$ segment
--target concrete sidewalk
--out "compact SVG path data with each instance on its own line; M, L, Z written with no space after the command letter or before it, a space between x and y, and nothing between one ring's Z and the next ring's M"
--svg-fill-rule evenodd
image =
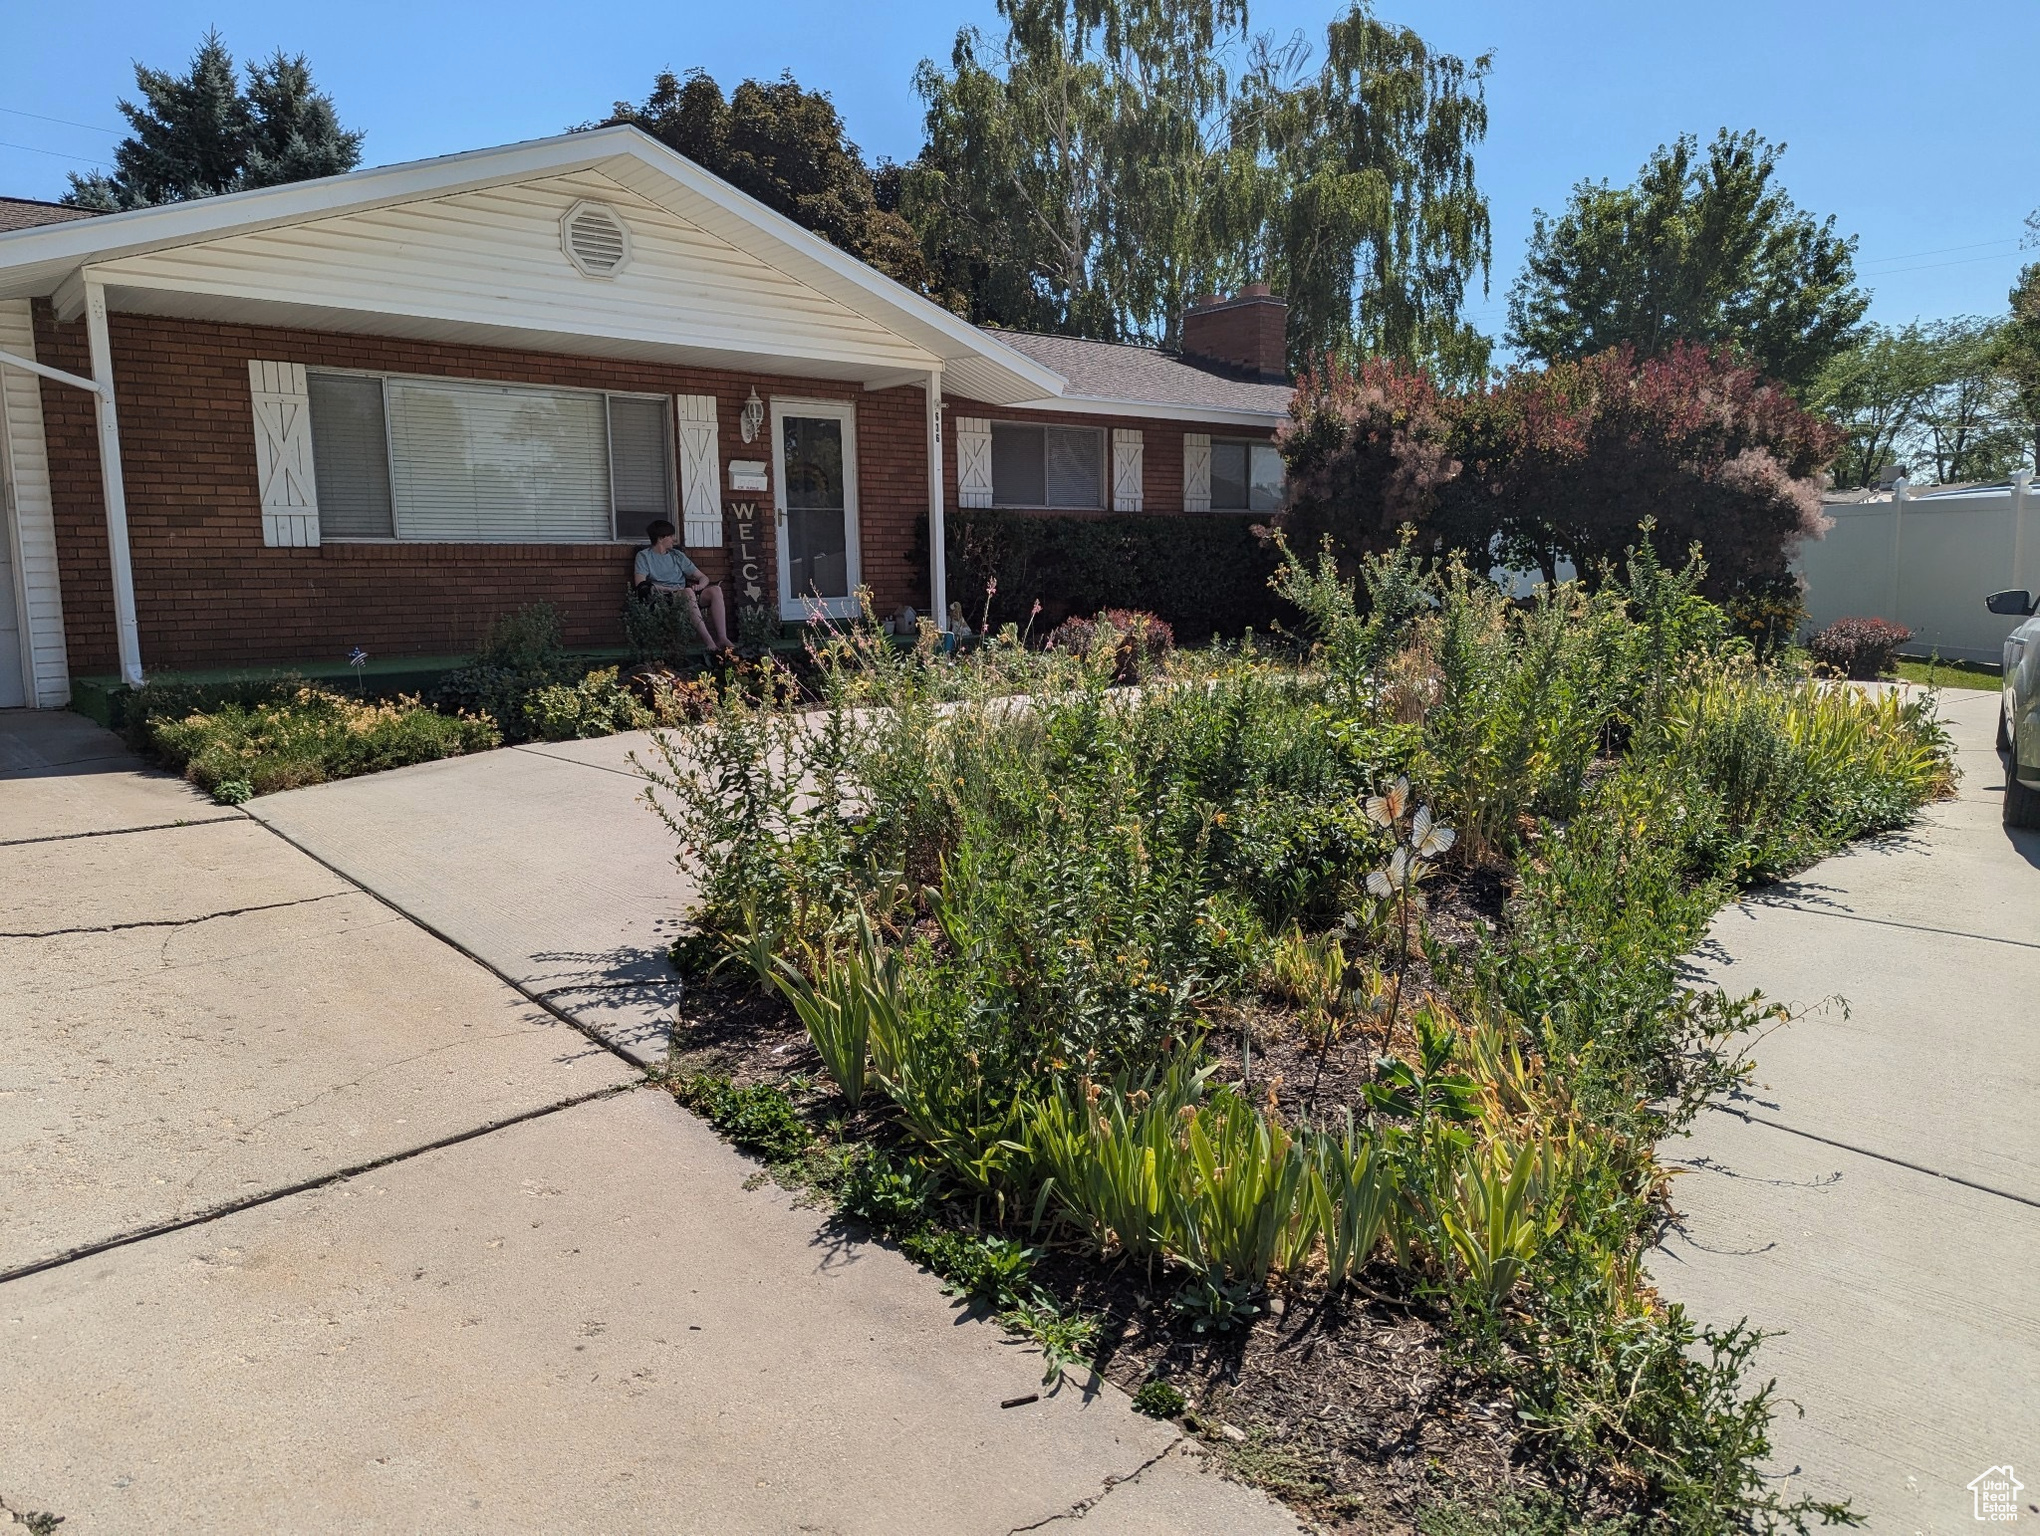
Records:
M1775 1468L1792 1491L1849 1499L1877 1533L1949 1532L1975 1528L1968 1481L2007 1462L2034 1488L2040 1481L2040 1130L2040 834L2008 832L2001 823L2002 766L1992 746L1997 695L1953 690L1941 697L1963 770L1959 798L1930 808L1912 831L1857 847L1721 913L1699 958L1708 976L1734 994L1756 990L1814 1012L1758 1043L1756 1083L1744 1100L1704 1116L1692 1139L1667 1145L1664 1159L1685 1170L1673 1192L1685 1218L1651 1266L1661 1288L1702 1320L1784 1330L1759 1353L1757 1378L1775 1372L1787 1403L1775 1428Z
M674 841L641 798L645 785L628 760L651 749L646 732L587 741L524 746L260 798L247 806L249 813L531 993L556 1005L640 1062L662 1064L677 986L665 956L690 893L676 865Z
M1003 1533L1071 1525L1108 1536L1297 1532L1279 1505L1210 1473L1173 1428L1139 1417L1118 1390L1076 1383L1005 1410L1040 1387L1040 1359L961 1311L930 1277L885 1247L842 1242L628 1065L550 1011L569 1010L645 1056L665 1053L659 1023L675 992L659 954L682 898L667 836L619 768L629 740L486 754L255 803L313 853L140 767L76 717L0 716L0 830L0 1013L24 1023L0 1039L0 1511L54 1511L71 1532L715 1532ZM410 905L455 948L399 914Z
M178 780L142 771L112 737L75 715L8 714L0 733L11 768L0 782L0 1018L0 1274L396 1155L634 1080L624 1063L243 816L210 804Z

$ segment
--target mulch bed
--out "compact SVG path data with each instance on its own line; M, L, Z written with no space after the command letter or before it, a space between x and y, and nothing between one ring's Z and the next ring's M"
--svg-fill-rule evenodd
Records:
M1512 1404L1456 1364L1440 1316L1387 1266L1375 1265L1340 1302L1276 1295L1250 1328L1199 1336L1170 1306L1178 1280L1095 1259L1073 1247L1043 1254L1034 1276L1065 1302L1102 1319L1096 1365L1129 1393L1156 1376L1172 1383L1191 1403L1185 1420L1231 1474L1277 1494L1330 1533L1409 1533L1422 1507L1445 1497L1487 1503L1502 1489L1536 1487L1542 1480L1522 1454ZM827 1081L803 1028L788 1008L733 978L690 985L675 1029L676 1072L714 1072L740 1084ZM1258 1096L1272 1083L1285 1110L1300 1109L1318 1061L1285 1009L1249 1002L1206 1038L1223 1080L1239 1081L1243 1041L1251 1042L1250 1080ZM1430 889L1432 931L1455 948L1492 932L1506 894L1499 877L1472 872ZM1328 1056L1315 1099L1321 1108L1358 1107L1380 1040L1343 1040ZM1395 1043L1407 1044L1407 1015L1431 978L1419 957L1404 981L1406 1005ZM882 1109L868 1108L845 1129L856 1139L892 1140ZM840 1114L831 1096L815 1089L813 1109Z

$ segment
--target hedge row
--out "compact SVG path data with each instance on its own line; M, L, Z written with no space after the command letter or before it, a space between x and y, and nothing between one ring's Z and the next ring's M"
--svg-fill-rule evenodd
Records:
M1071 615L1087 616L1107 607L1147 610L1168 621L1181 641L1195 643L1292 620L1295 613L1268 588L1277 560L1273 547L1252 532L1258 519L1240 514L1124 514L1084 517L959 508L947 520L949 591L974 627L985 609L987 583L996 579L989 622L1029 624L1031 607L1038 599L1043 611L1031 621L1037 638Z

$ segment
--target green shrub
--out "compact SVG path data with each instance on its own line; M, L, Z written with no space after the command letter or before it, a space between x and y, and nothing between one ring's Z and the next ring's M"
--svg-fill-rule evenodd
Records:
M565 650L560 613L548 603L534 603L493 619L476 653L466 664L442 676L437 703L455 713L486 714L497 721L506 741L528 740L532 732L526 716L526 699L536 691L573 680L580 670Z
M1871 695L1845 687L1767 678L1744 669L1724 668L1697 674L1670 696L1657 749L1664 759L1696 777L1698 791L1712 801L1712 820L1698 825L1691 839L1695 857L1708 873L1744 883L1781 874L1824 854L1848 838L1901 825L1926 800L1948 788L1947 741L1929 699Z
M289 694L254 703L228 703L178 719L156 711L144 716L146 738L156 757L226 803L238 803L248 797L490 748L500 744L501 735L488 717L442 715L414 698L366 702L302 684Z
M669 597L644 598L632 593L626 597L621 621L627 648L632 662L651 660L676 665L704 652L703 644L684 603Z
M605 736L622 731L648 728L656 723L652 713L619 682L616 667L592 671L579 682L548 684L534 689L524 698L523 713L529 733L535 740L556 741Z
M784 637L784 624L775 608L757 603L741 607L737 613L736 631L733 637L740 646L754 650L767 650L778 644Z
M246 708L275 704L295 698L300 690L313 685L299 675L290 673L269 677L255 677L208 683L154 681L144 689L130 691L121 696L119 728L126 745L138 753L156 753L155 726L162 720L182 720L194 714L211 714L231 706Z
M1147 611L1167 621L1182 639L1198 644L1214 635L1236 637L1249 628L1267 628L1291 613L1268 585L1277 564L1275 549L1255 533L1256 519L1225 514L1145 514L1072 517L982 509L954 509L945 521L951 591L975 627L988 609L990 628L1009 622L1026 627L1034 618L1032 604L1042 603L1038 635L1069 617L1112 608Z

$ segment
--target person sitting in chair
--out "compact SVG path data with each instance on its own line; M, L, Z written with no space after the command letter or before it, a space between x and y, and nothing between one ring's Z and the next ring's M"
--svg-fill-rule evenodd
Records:
M646 526L647 547L637 553L634 564L634 588L641 598L661 597L682 602L711 655L731 651L722 592L677 546L677 533L673 524L660 518Z

